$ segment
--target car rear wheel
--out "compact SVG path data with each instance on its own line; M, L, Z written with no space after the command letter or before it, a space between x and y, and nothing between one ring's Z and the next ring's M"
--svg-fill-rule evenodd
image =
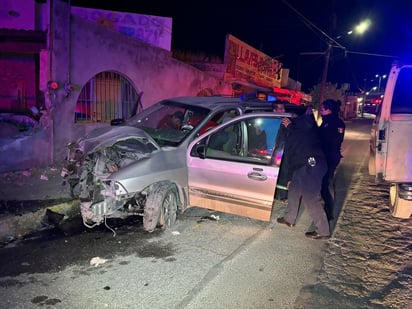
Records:
M399 188L400 184L391 184L390 189L390 209L391 213L394 217L401 218L406 218L406 219L410 217L412 208L412 201L400 198L399 193Z
M162 185L158 186L153 190L149 194L147 198L144 211L143 222L143 226L145 230L152 233L157 226L164 228L173 226L176 222L178 206L178 200L176 188L174 185L169 184L167 185Z

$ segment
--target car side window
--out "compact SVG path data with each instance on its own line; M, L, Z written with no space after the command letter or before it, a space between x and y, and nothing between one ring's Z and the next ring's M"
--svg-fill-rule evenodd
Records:
M241 115L240 114L239 110L235 109L230 109L225 111L221 111L216 114L199 130L199 135L203 134L209 130L223 123L228 121L233 118L239 115Z
M231 156L238 156L241 151L241 141L240 124L238 123L227 126L223 129L210 136L208 144L208 150L207 154L210 156L224 157Z
M281 120L279 118L259 117L234 122L222 128L199 143L202 147L202 153L205 158L243 162L270 165L274 162L273 158L276 138L279 130ZM198 151L192 151L191 156L199 156Z

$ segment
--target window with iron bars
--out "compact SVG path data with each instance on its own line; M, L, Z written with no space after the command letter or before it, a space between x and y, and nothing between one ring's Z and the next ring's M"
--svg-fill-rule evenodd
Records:
M129 81L123 76L115 72L107 71L98 74L88 81L81 91L76 105L75 116L75 123L84 123L109 122L113 119L117 119L121 118L126 119L130 118L142 109L142 105L141 100L142 92L137 92Z

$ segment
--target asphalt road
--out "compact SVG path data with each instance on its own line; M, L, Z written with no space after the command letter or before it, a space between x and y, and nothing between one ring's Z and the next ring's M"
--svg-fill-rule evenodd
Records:
M85 230L74 222L72 237L52 230L32 235L27 239L12 243L0 250L0 308L217 308L320 308L319 303L338 308L341 303L333 303L338 297L328 289L324 294L312 289L321 281L325 285L325 256L335 254L330 247L342 240L335 238L342 224L347 229L351 228L341 216L332 226L334 233L331 241L316 241L305 238L304 233L311 227L311 221L305 210L302 211L296 226L292 228L277 224L275 220L283 210L281 202L275 202L272 221L268 223L215 212L219 220L214 220L206 210L193 208L180 217L175 228L148 234L143 232L140 220L121 225L108 221L116 234L103 226L95 230ZM348 199L359 190L359 178L366 173L365 167L368 150L368 139L371 122L368 118L347 122L347 134L343 147L345 156L336 176L337 196L336 214L343 213ZM97 267L90 264L97 258L103 259ZM312 294L321 299L317 304ZM382 204L387 196L381 195ZM338 269L346 265L335 265Z

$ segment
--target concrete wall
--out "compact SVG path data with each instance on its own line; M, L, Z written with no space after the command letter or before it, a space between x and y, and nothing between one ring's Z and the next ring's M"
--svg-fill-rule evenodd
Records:
M47 1L25 0L0 0L0 29L7 29L30 30L47 30L48 11Z
M35 1L19 0L12 0L14 1L6 0L0 0L0 28L15 29L33 30L35 25Z
M66 154L66 144L85 134L95 127L108 124L74 124L74 117L75 106L82 87L97 74L104 71L114 71L126 77L134 86L138 92L143 91L142 106L147 107L162 99L177 96L195 95L203 89L209 88L215 93L231 94L231 85L225 83L220 79L199 70L194 67L172 58L170 52L135 39L79 17L70 15L70 9L67 2L61 0L51 1L51 18L49 42L51 53L45 52L40 62L40 88L45 94L47 109L41 119L42 129L42 134L33 135L31 140L27 139L22 140L19 147L25 149L18 158L10 155L15 149L4 144L0 156L0 161L7 157L9 164L0 164L0 172L11 170L20 170L38 165L56 164L63 161ZM47 80L53 80L62 85L67 82L73 85L73 90L66 98L64 90L60 89L53 93L47 90Z

